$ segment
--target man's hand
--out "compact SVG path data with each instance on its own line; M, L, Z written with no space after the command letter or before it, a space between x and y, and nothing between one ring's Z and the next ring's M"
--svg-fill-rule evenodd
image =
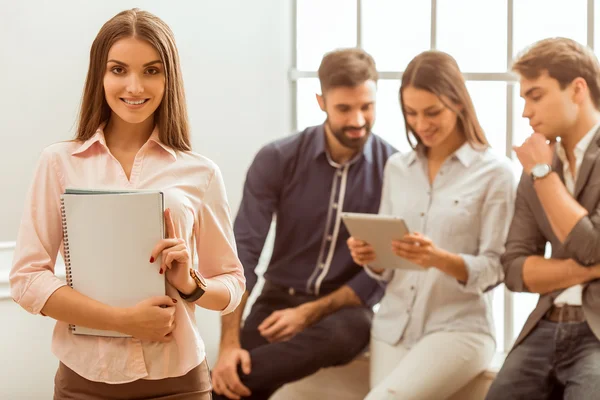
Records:
M308 326L309 314L308 306L309 307L308 303L297 307L280 310L274 312L261 323L258 327L259 333L271 343L279 342L289 340Z
M533 167L538 164L547 164L551 165L552 163L554 148L554 144L548 144L546 137L539 133L534 133L520 146L512 146L522 166L525 173L530 174Z
M230 399L237 400L243 396L246 397L251 395L250 389L241 383L237 370L238 365L241 364L243 373L247 375L251 373L251 362L249 352L238 347L228 347L221 350L217 361L212 371L212 381L214 389L217 394L226 396Z

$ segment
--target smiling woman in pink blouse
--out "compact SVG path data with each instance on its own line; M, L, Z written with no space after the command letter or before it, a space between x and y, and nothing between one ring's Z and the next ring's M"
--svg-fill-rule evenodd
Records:
M413 232L400 240L391 242L390 246L399 257L406 258L423 267L423 271L376 270L367 266L366 271L374 278L388 283L379 309L373 320L371 350L371 391L366 400L391 399L446 399L486 368L495 352L491 289L504 279L500 261L513 211L516 186L509 160L492 152L477 118L473 104L456 61L448 54L437 51L427 51L415 57L408 65L402 77L400 99L409 142L417 140L413 151L390 157L385 167L380 213L402 217ZM367 265L377 257L370 245L350 237L348 242L354 261L361 265Z
M76 140L53 144L42 152L25 205L10 281L12 298L32 314L41 314L57 320L52 341L52 350L60 361L55 380L55 399L210 399L211 387L204 345L195 323L195 305L229 314L239 303L246 286L242 268L237 256L223 180L217 166L208 159L191 151L186 108L178 55L172 32L164 22L149 13L135 9L119 13L102 27L92 45ZM114 308L91 299L70 288L54 274L54 266L62 241L60 198L66 187L104 189L158 189L164 191L167 210L165 217L170 237L159 242L148 257L152 261L162 253L165 264L159 271L167 275L167 295L146 300L130 308ZM70 332L68 324L119 331L133 338L109 338L75 335ZM198 265L197 271L190 260L197 253ZM196 281L204 281L200 290Z

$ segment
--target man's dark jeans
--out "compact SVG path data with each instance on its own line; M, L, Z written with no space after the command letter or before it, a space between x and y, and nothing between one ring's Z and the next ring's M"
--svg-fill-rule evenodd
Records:
M586 322L564 322L560 323L541 320L533 331L509 355L491 387L485 400L517 400L558 399L577 400L600 399L600 342L594 335Z
M284 288L266 284L246 320L241 333L241 346L250 352L252 369L250 374L246 375L238 368L240 379L252 392L251 400L266 400L279 388L287 383L298 380L314 373L323 368L347 363L353 360L369 343L372 312L368 307L352 307L344 308L324 318L287 341L272 344L259 334L257 327L274 311L293 307L318 299L313 295L291 294ZM213 393L213 400L227 399Z

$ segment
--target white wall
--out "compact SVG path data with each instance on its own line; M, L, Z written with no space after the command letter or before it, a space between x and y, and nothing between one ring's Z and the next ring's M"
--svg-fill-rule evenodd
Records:
M167 22L174 31L180 52L192 129L194 149L214 160L222 169L233 214L237 211L246 170L256 151L266 142L289 133L291 125L289 85L287 75L291 62L291 0L186 0L160 1L105 0L101 2L71 0L30 0L23 2L0 0L0 141L0 181L2 189L0 200L0 242L15 240L23 202L39 152L50 143L72 138L88 61L89 47L101 24L123 9L137 7L153 12ZM0 247L0 399L49 399L52 395L53 378L57 363L50 351L53 320L30 315L7 298L7 272L10 267L12 249ZM219 318L217 313L199 310L197 314L198 326L207 345L209 363L215 361L219 334Z

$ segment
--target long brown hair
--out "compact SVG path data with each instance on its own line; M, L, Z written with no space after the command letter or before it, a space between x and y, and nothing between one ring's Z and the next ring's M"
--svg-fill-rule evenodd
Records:
M458 115L458 129L465 135L466 139L473 148L485 148L489 146L483 130L479 122L470 96L466 87L464 78L454 58L448 54L440 51L430 50L421 53L411 60L402 76L399 96L405 124L407 140L414 150L417 145L421 145L421 141L408 124L404 108L403 95L403 89L410 86L433 93L451 110ZM416 140L417 144L413 144L411 136ZM442 96L448 98L450 102L446 102Z
M81 141L87 140L94 135L101 123L108 120L111 114L111 110L105 98L103 82L109 50L117 40L132 37L144 40L153 46L159 54L165 70L165 89L163 98L154 115L155 122L159 129L159 138L162 143L174 149L184 151L191 150L188 119L182 79L179 63L179 57L173 34L169 27L160 19L152 14L136 8L119 13L104 24L97 35L91 47L89 67L84 89L77 133L75 139Z

